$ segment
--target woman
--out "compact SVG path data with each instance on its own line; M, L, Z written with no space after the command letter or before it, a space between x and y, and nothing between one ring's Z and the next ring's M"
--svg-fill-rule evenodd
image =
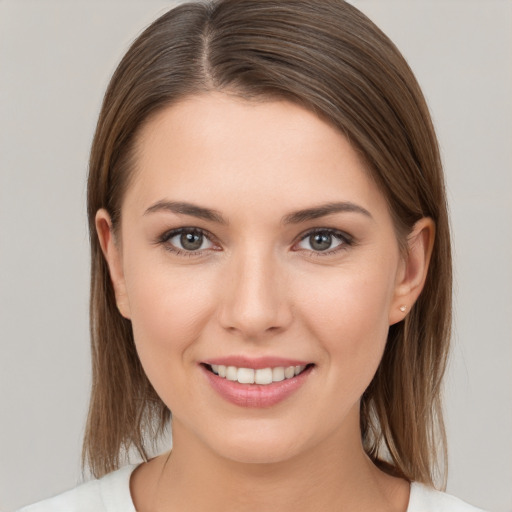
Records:
M93 359L93 385L83 458L98 479L26 510L154 510L317 510L470 511L476 509L433 488L444 483L445 440L441 409L440 386L448 351L451 295L450 244L443 179L436 139L423 96L407 64L387 37L356 9L340 0L304 1L227 0L183 5L162 16L137 39L120 63L106 94L91 153L88 198L92 253L91 324ZM172 414L173 450L149 460L147 446L164 432ZM119 469L124 453L134 447L146 462Z

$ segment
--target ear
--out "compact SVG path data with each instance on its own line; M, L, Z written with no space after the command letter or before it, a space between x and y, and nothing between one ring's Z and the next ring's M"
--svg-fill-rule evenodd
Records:
M130 311L125 282L122 261L122 253L114 234L111 218L108 212L104 209L101 209L96 212L95 223L100 245L109 269L111 280L113 285L118 309L123 317L130 319Z
M395 291L389 314L389 325L394 324L404 319L412 307L419 296L424 286L428 270L434 242L435 234L435 222L430 218L422 218L415 224L413 229L407 239L407 253L403 258L397 276L395 287Z

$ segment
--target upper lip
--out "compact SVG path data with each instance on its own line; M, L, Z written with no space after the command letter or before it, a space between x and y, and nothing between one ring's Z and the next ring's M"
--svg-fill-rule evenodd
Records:
M278 367L301 366L305 366L312 363L311 362L297 359L286 358L274 356L267 356L254 358L241 355L232 355L221 357L213 358L202 361L203 364L210 365L216 365L233 366L239 368L248 368L257 369Z

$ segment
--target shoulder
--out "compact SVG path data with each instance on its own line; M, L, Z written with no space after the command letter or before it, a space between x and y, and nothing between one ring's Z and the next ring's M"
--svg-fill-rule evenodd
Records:
M97 512L135 512L130 492L130 476L137 465L130 465L106 475L100 479L90 481L64 493L23 508L17 512L89 512L93 510Z
M455 497L423 484L412 482L411 488L409 504L407 512L485 512Z

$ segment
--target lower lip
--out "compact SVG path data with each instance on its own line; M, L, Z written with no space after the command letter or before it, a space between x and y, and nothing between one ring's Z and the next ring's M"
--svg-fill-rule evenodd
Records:
M220 377L201 365L200 366L214 390L223 398L234 405L251 408L264 408L273 406L283 401L297 391L305 382L312 370L312 366L307 368L300 374L292 378L266 385L250 384L243 384Z

